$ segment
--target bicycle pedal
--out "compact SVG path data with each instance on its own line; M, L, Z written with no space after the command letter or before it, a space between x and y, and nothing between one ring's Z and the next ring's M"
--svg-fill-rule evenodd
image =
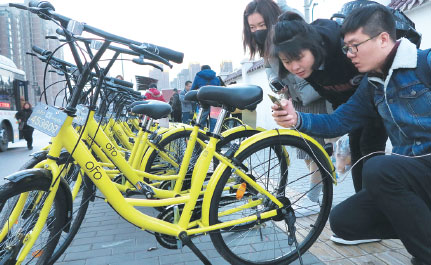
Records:
M155 193L152 188L152 187L142 182L137 182L136 186L138 191L142 194L146 196L147 199L150 199L154 197Z

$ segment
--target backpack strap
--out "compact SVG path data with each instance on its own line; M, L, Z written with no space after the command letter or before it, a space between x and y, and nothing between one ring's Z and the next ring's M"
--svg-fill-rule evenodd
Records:
M415 70L416 75L420 81L424 84L429 88L431 88L431 49L427 49L425 50L418 50L418 55L417 66Z

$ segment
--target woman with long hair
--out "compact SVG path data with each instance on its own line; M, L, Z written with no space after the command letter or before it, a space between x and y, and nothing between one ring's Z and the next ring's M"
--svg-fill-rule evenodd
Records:
M16 113L15 117L17 120L19 124L19 130L22 131L23 136L27 143L27 147L30 151L31 150L33 149L32 142L33 144L33 139L32 135L33 135L34 128L28 125L27 122L29 118L32 113L32 108L31 104L27 101L25 101L21 110Z
M295 108L300 111L311 113L327 113L326 108L326 101L319 96L317 92L304 80L292 74L283 76L283 78L279 78L279 70L278 57L271 54L272 45L270 36L273 27L277 22L279 17L283 12L291 17L302 21L303 19L299 11L286 5L286 1L278 1L277 3L272 0L254 0L246 6L243 17L243 22L244 26L243 33L243 41L244 51L249 50L251 59L258 55L264 58L265 65L265 69L270 86L273 91L286 98L292 98ZM310 186L310 190L307 194L308 198L314 202L318 202L320 193L322 187L320 174L317 170L317 165L313 163L305 152L301 151L297 153L299 159L303 159L311 172L315 172L311 175ZM324 138L315 138L321 145L325 145Z

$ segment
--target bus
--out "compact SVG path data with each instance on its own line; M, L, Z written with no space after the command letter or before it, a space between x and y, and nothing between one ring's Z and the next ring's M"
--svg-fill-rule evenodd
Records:
M17 68L13 61L5 57L0 55L0 152L6 151L10 142L16 141L20 139L20 135L15 117L16 112L21 109L23 101L28 101L28 87L25 72Z

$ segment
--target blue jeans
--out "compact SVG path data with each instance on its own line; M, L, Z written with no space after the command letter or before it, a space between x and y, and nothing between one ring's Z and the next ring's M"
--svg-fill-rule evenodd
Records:
M209 117L211 108L209 106L207 109L203 109L199 125L200 125L201 128L205 128L207 125L208 115ZM212 132L216 124L216 122L217 120L213 118L210 118L209 124L209 128L211 132Z
M191 112L182 112L182 123L186 124L190 124L190 122L192 118L193 113Z

